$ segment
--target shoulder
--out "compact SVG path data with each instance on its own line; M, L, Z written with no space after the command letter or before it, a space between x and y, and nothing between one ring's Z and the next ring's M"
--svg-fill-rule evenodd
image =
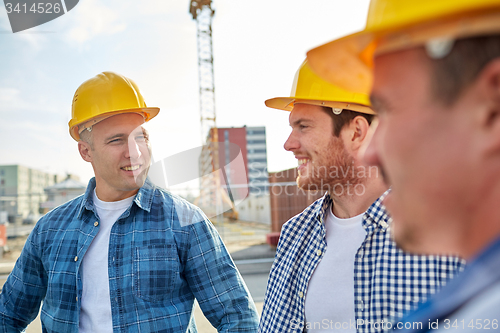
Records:
M491 325L495 319L497 324L500 319L500 281L497 281L485 290L477 295L462 306L458 311L454 313L450 319L453 322L456 318L458 321L465 320L466 325L472 321L477 325L477 320L481 320L484 326L488 321Z
M47 213L38 221L37 225L50 224L62 220L68 220L72 218L77 215L80 211L82 207L84 196L83 194L53 209Z
M303 211L289 219L288 221L283 224L282 230L292 229L299 225L304 226L304 222L310 221L314 219L319 215L322 214L323 205L327 199L327 194L326 195L318 199L310 205L303 210Z
M324 201L330 198L326 195L325 195L307 207L303 211L284 223L281 229L277 250L278 258L281 254L288 253L287 255L291 255L289 248L301 248L317 237L321 231L320 223L317 223L319 217L324 214L325 206L330 203Z
M182 226L184 226L207 220L209 220L200 208L181 197L159 187L155 186L153 190L154 192L152 210L160 208L170 214L174 220L178 220Z

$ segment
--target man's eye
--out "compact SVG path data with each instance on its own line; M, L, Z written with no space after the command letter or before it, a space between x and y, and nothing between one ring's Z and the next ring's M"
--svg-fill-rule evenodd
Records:
M309 126L303 125L299 125L300 130L301 129L304 129L308 127Z

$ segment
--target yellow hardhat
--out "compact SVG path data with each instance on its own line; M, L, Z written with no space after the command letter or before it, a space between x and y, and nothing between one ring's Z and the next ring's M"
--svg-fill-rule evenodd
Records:
M439 50L449 48L453 39L496 33L500 33L500 0L372 0L369 9L366 27L363 31L335 40L311 50L307 53L307 57L313 70L326 80L347 89L369 93L372 83L372 72L374 55L422 45Z
M269 99L265 101L266 106L277 109L289 111L293 109L294 103L302 103L314 105L331 107L334 111L338 115L343 109L347 109L369 114L375 114L369 106L369 99L367 94L358 93L345 90L327 82L315 74L311 69L306 59L299 68L295 76L290 97L280 97Z
M81 84L75 93L72 104L72 118L69 122L69 128L70 134L76 141L80 141L80 134L83 130L87 129L91 130L92 126L101 121L114 115L125 113L137 113L143 116L147 122L158 114L160 108L154 107L147 107L138 87L132 80L113 72L103 72Z

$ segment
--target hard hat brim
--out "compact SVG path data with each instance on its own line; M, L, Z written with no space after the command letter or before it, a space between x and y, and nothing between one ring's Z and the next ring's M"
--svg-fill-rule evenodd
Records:
M160 109L156 107L147 107L145 108L137 108L124 110L120 110L108 112L104 113L100 115L99 120L95 121L92 125L94 125L99 122L114 115L130 113L136 113L141 115L144 117L144 121L147 122L153 118L159 113ZM72 120L68 123L70 128L69 132L72 138L77 141L81 141L79 133L79 126L86 123L91 121L97 117L89 117L91 118L81 120L77 123Z
M339 102L329 101L311 100L307 99L298 99L291 97L277 97L265 101L265 105L271 108L287 111L292 111L294 104L299 103L336 108L344 110L345 109L362 113L371 114L376 114L371 108L367 106L354 103Z
M343 88L369 94L373 80L373 60L376 55L410 48L422 45L433 39L444 38L458 39L478 35L500 33L500 8L497 7L472 11L467 11L429 20L424 19L406 24L398 24L391 26L382 26L375 28L367 28L362 31L332 41L315 48L307 52L307 59L314 72L327 81Z

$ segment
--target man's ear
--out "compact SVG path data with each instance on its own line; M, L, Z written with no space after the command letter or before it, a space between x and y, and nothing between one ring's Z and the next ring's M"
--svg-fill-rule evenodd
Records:
M365 117L361 116L357 116L349 123L349 127L351 150L355 151L359 150L362 145L367 138L370 127L370 125Z
M490 152L496 151L497 153L500 152L500 57L499 57L489 63L481 72L477 79L478 89L481 93L485 107L481 109L483 111L480 115L480 122L485 134L488 136L488 146Z
M92 157L90 152L91 150L90 144L86 142L82 141L79 141L78 144L78 149L81 156L83 160L84 160L87 162L92 162Z

